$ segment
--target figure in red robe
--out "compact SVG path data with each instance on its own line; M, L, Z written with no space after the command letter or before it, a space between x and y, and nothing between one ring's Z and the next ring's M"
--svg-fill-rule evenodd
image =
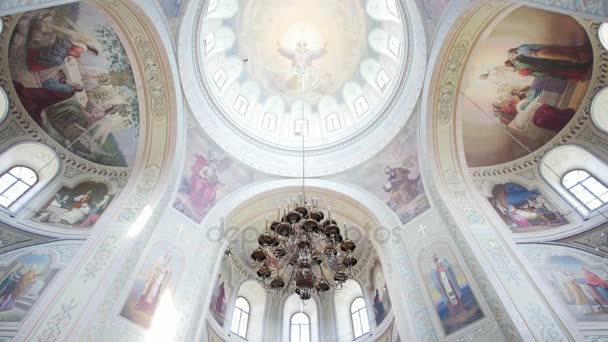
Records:
M596 299L603 304L608 304L608 286L606 282L594 273L585 268L583 270L585 278L586 283L592 290L595 295Z
M81 86L75 85L63 84L62 87L57 87L57 82L45 82L42 88L27 88L17 81L13 81L15 89L23 105L32 118L40 125L42 124L41 112L47 108L74 96L76 92L79 92L84 90Z
M217 192L217 188L221 183L217 177L217 173L215 167L203 156L199 154L195 155L196 160L191 168L190 185L188 193L192 207L199 214L204 215L215 202Z
M574 115L575 113L574 109L568 108L564 109L560 109L547 104L543 104L534 112L532 120L535 126L556 132L560 132L567 124ZM494 113L500 120L503 124L508 125L515 117L518 113L517 108L518 98L512 98L504 101L497 102L493 104Z

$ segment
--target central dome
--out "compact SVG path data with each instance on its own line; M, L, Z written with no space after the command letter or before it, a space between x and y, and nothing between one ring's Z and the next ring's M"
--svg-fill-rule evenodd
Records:
M309 150L326 149L354 138L381 119L395 93L407 61L404 46L406 32L401 12L394 0L343 1L337 0L218 0L209 2L200 30L201 45L200 60L206 92L216 110L232 128L245 133L256 142L285 150L300 150L303 144Z

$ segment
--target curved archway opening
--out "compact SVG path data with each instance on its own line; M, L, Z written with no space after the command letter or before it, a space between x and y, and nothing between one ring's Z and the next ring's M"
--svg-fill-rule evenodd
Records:
M206 250L218 255L214 270L219 270L227 252L232 254L231 259L236 255L241 260L250 261L251 246L256 244L259 232L264 229L264 222L267 216L276 216L277 204L285 203L285 200L301 191L301 185L297 179L284 179L256 184L230 195L217 204L204 219L202 225L212 224L221 220L225 222L221 232ZM349 226L360 227L349 230L349 238L359 240L364 253L360 256L361 263L367 267L366 260L371 260L374 254L368 251L373 247L386 270L391 270L395 263L399 263L408 258L392 247L402 237L392 227L402 227L399 218L384 203L368 195L365 191L329 181L318 179L311 179L307 184L307 194L313 194L327 203L331 203L332 217L343 217L349 222ZM386 284L396 296L395 302L400 303L395 310L395 317L400 317L401 322L405 322L401 336L407 336L415 331L410 320L406 302L400 302L401 295L399 289L404 280L398 280L399 274L389 273L386 280ZM250 269L244 273L256 278L255 269ZM241 262L237 269L252 267ZM251 232L249 238L246 232ZM203 305L203 312L207 309ZM198 331L202 333L200 326Z

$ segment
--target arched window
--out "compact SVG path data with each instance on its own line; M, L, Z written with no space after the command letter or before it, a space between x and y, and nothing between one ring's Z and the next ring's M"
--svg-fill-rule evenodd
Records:
M604 49L608 50L608 23L602 23L599 28L598 33L599 39L601 44Z
M352 302L351 307L351 318L352 320L354 337L358 338L362 336L370 331L365 302L362 297L358 297Z
M290 342L310 342L310 320L307 314L301 313L296 313L291 317L290 326Z
M599 208L607 202L606 187L608 183L608 164L602 159L581 146L568 144L559 146L547 152L541 161L539 168L540 173L543 179L586 220L596 217L599 221L603 216L591 214L595 210L604 210ZM585 170L592 170L592 174Z
M563 186L583 204L590 211L594 210L608 203L608 188L587 172L583 170L573 170L564 175L562 182Z
M1 88L0 89L0 122L2 122L6 117L8 113L9 106L9 102L8 97L5 91ZM2 25L0 20L0 33L1 31L1 25Z
M235 308L233 315L231 326L231 332L235 333L241 337L246 338L247 334L248 324L249 318L250 306L247 300L243 297L238 297L236 301Z
M8 208L14 204L18 199L35 185L38 180L36 172L29 168L24 166L15 166L0 176L0 203L3 207Z
M598 128L608 134L608 115L605 114L608 109L608 87L605 87L597 93L592 101L590 109L590 114L592 121ZM606 26L607 32L608 30L608 26ZM603 27L606 24L602 24Z

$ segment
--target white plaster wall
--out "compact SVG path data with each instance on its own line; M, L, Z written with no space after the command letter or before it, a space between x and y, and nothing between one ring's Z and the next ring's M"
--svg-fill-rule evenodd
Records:
M292 316L297 313L301 312L307 315L310 320L310 334L311 342L315 342L324 341L324 339L320 339L319 332L320 325L319 316L319 312L317 302L315 298L305 301L300 300L297 294L292 294L284 301L282 319L282 341L290 341L290 321Z
M352 341L354 338L354 334L351 311L352 302L359 297L363 297L363 292L361 287L357 281L350 279L346 282L345 282L341 291L336 291L334 301L336 320L338 339L338 341L343 342ZM369 311L370 307L370 303L366 302L366 310ZM368 320L370 328L372 327L372 323Z
M249 303L250 309L247 333L246 340L252 342L263 342L263 334L264 316L266 300L266 290L255 280L247 280L240 286L237 297L244 297ZM243 339L233 333L229 333L232 341L243 341ZM233 317L230 317L229 326L229 331L231 326ZM235 302L229 304L234 308ZM231 311L234 313L234 309Z

